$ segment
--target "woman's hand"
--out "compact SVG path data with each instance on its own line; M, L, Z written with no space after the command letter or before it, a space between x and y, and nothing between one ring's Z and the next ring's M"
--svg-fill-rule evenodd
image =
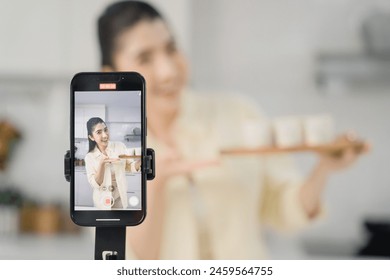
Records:
M104 166L105 163L111 163L116 162L120 160L119 158L109 158L108 156L104 155L102 155L102 157L100 161L100 165L103 166Z
M334 144L346 145L345 148L337 152L320 152L320 161L314 169L301 189L300 194L302 205L309 217L313 217L317 215L320 207L320 199L328 177L332 172L344 169L353 164L358 158L361 155L368 152L370 148L369 144L363 142L361 145L351 145L358 143L357 136L353 133L349 133L342 135L337 139Z
M358 140L355 133L351 132L342 135L335 140L334 144L346 144L346 147L341 150L337 152L320 152L320 165L326 170L330 172L341 170L346 168L355 163L358 158L362 155L366 153L370 150L370 145L364 142L358 145L354 145Z
M101 185L103 182L104 178L105 164L115 162L121 160L118 158L109 158L108 156L104 155L103 154L100 160L98 169L95 175L95 180L98 185Z

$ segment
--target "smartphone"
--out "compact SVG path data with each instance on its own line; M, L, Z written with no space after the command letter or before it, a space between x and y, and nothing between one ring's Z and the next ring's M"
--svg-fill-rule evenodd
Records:
M71 191L70 200L72 220L77 224L83 226L132 226L140 224L144 220L146 213L146 185L147 175L142 162L146 153L146 123L145 100L145 80L140 74L133 72L88 72L76 74L71 81L70 128L70 175Z

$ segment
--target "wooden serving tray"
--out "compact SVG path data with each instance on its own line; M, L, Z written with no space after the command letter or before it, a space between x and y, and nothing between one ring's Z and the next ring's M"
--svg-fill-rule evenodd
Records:
M141 156L139 155L119 155L118 157L121 159L130 159L141 158Z
M337 155L342 153L346 149L351 147L355 149L357 152L361 152L364 148L366 142L360 141L352 141L354 142L339 143L323 145L313 146L305 145L289 147L278 147L240 148L230 148L221 150L220 153L223 155L252 155L265 154L282 153L305 152L328 153Z

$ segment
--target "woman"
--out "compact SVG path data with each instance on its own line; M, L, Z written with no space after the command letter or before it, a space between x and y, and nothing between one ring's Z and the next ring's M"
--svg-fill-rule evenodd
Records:
M121 160L118 156L128 154L126 146L120 142L113 142L109 141L109 132L105 123L101 118L93 117L87 121L87 127L89 146L89 151L85 158L86 169L88 180L93 189L93 199L95 207L102 210L108 210L113 208L118 209L126 209L128 205L127 192L127 186L125 174L126 164L130 164L130 169L134 172L139 171L140 167L140 161Z
M98 23L103 71L137 71L145 77L147 88L148 144L156 150L156 178L148 184L148 215L143 224L127 230L127 258L152 259L259 259L268 257L261 236L261 226L269 225L286 230L301 228L319 215L321 207L320 199L326 180L331 172L345 167L355 161L357 154L353 149L346 149L340 158L321 153L318 163L307 180L302 180L294 168L290 158L284 155L255 158L242 157L218 158L219 151L228 146L242 144L239 139L233 139L232 134L237 133L247 119L255 119L260 122L265 120L257 110L241 99L227 96L204 96L192 94L185 90L187 79L187 63L182 53L178 50L168 25L159 12L148 4L136 1L124 1L109 6L100 17Z

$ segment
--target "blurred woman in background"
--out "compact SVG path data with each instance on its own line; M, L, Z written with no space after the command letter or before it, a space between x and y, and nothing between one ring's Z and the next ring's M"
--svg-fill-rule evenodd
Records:
M358 153L352 148L345 149L340 157L322 153L308 178L302 179L289 156L280 154L260 157L220 157L220 152L224 147L245 145L240 139L234 136L248 119L255 120L260 123L267 121L252 104L243 99L228 95L204 95L191 93L186 87L188 76L187 61L177 46L171 30L162 15L149 4L136 1L124 1L110 5L99 18L98 27L103 71L135 71L141 73L146 79L147 93L148 143L156 152L156 178L148 183L147 218L142 224L127 231L127 258L152 259L256 259L267 258L267 251L261 236L262 225L268 225L286 231L300 229L319 216L321 209L321 197L327 178L332 172L346 167L356 160ZM354 140L344 136L344 141Z

